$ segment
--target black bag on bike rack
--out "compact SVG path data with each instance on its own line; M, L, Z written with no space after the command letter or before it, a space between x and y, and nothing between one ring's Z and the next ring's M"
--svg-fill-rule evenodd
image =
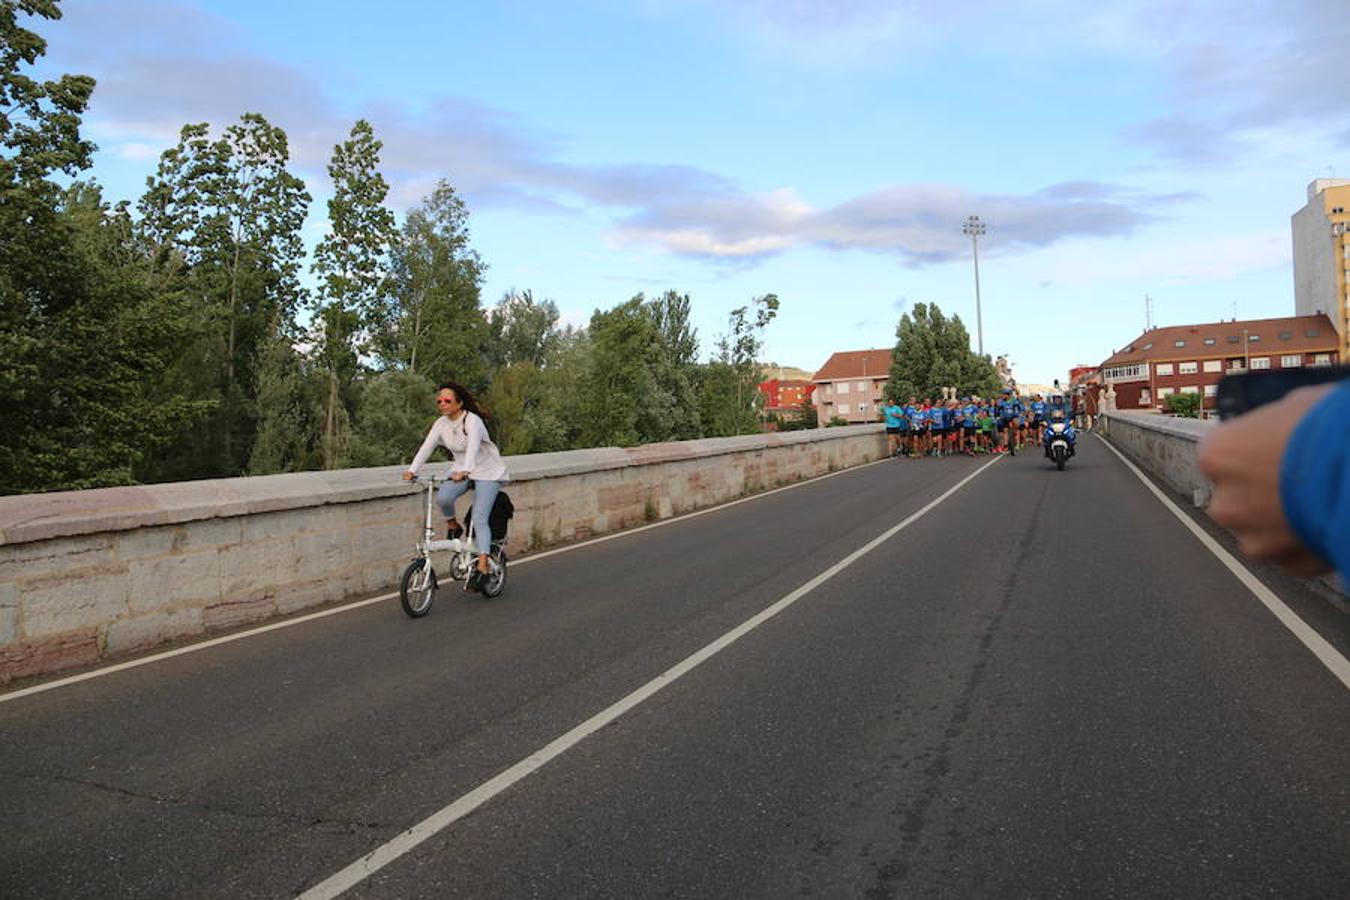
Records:
M499 491L489 514L489 523L492 539L496 541L506 540L509 520L513 518L514 512L514 505L505 491Z

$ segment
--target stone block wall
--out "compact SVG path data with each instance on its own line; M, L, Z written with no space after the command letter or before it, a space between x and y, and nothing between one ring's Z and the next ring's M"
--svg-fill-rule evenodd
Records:
M400 480L402 466L130 487L0 498L0 684L150 648L164 642L220 631L393 587L421 531L421 490ZM884 457L886 440L879 424L842 428L510 457L510 493L516 509L507 550L514 554L642 524Z
M1212 420L1177 418L1148 413L1127 411L1106 413L1101 420L1101 429L1110 442L1143 468L1158 477L1173 489L1192 499L1193 504L1203 507L1208 504L1211 486L1199 468L1196 458L1196 447L1201 438L1217 423Z

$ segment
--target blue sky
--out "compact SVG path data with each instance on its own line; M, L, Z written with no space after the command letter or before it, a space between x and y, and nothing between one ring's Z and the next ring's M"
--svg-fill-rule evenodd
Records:
M960 225L972 213L989 225L979 251L985 351L1010 355L1019 382L1046 383L1077 363L1098 363L1143 330L1146 293L1159 325L1293 314L1289 221L1315 177L1350 176L1350 81L1342 76L1350 23L1341 0L1123 2L1085 13L1082 2L985 3L972 0L682 0L467 3L330 0L64 0L62 22L38 26L49 41L46 71L87 73L98 79L85 130L100 146L93 172L113 198L134 199L183 124L202 120L222 128L246 112L261 112L290 135L294 166L317 199L306 231L311 246L323 235L327 157L358 117L368 118L385 144L383 168L400 215L446 177L470 204L473 244L488 264L486 304L514 287L554 301L577 324L637 293L688 292L705 353L726 326L728 311L767 291L781 297L780 315L766 331L765 359L814 370L834 351L891 346L899 316L914 302L934 302L976 332L971 246Z

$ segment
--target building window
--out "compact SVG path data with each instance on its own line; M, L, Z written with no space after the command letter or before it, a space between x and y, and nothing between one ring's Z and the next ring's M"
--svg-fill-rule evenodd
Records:
M1247 339L1250 342L1260 342L1260 334L1250 334Z
M1305 331L1305 336L1309 338L1314 338L1319 336L1319 330L1315 328L1312 328Z
M1182 375L1187 375L1196 374L1198 371L1198 363L1194 361L1180 362L1178 368L1178 373Z
M1147 350L1151 349L1153 347L1153 343L1149 342L1144 345L1142 349L1146 351Z
M1179 390L1183 394L1196 394L1200 393L1200 386L1184 386Z
M1238 343L1240 339L1238 335L1229 335L1226 339L1228 343L1232 343L1234 344Z
M1203 392L1205 397L1215 397L1217 393L1217 384L1210 384L1204 386Z
M1282 368L1288 368L1301 367L1303 364L1303 358L1301 354L1296 354L1292 355L1282 355L1280 359L1280 364Z
M865 393L866 387L865 382L859 381L856 385L856 390L860 393Z
M1174 343L1174 347L1181 348L1186 346L1186 340L1175 340Z
M1221 360L1207 360L1203 362L1203 371L1207 373L1218 373L1222 372L1223 365Z
M841 415L847 415L850 411L850 405L846 403L842 403L837 406L837 413Z
M1103 378L1116 381L1141 380L1148 378L1146 364L1135 364L1107 368L1103 372Z
M1203 339L1203 344L1211 346L1216 344L1216 339L1212 337L1207 337Z
M1240 358L1236 359L1229 360L1228 370L1231 372L1240 372L1245 371L1245 367L1244 360Z
M1169 387L1159 388L1158 395L1160 400L1161 400L1175 393L1175 389Z
M1148 406L1152 404L1151 391L1147 388L1141 390L1139 401L1139 406Z
M1293 335L1291 331L1286 330L1278 332L1278 338L1281 340L1287 340L1291 339Z
M1328 353L1315 353L1313 360L1312 365L1317 366L1327 366L1331 364L1331 355Z
M840 382L837 386L837 392L842 395L850 392L850 382Z
M1252 370L1270 369L1270 358L1266 357L1253 357L1250 362Z
M1156 365L1156 375L1161 376L1169 376L1174 374L1174 367L1172 363L1160 363Z

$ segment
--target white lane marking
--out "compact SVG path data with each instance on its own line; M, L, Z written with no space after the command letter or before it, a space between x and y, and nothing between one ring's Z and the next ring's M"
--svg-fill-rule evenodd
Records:
M1297 615L1273 592L1147 478L1141 470L1105 439L1098 436L1175 516L1233 573L1320 662L1348 688L1350 688L1350 662L1317 632Z
M0 703L51 690L202 650L276 630L289 627L372 604L395 597L395 592L360 601L220 637L79 674L58 679L0 695Z
M247 630L162 652L1 694L0 703L17 699L172 658L359 608L396 597L398 593L389 593ZM883 459L824 474L654 523L621 531L531 555L511 562L512 566L519 566L560 553L567 552L683 521L723 509L888 461Z
M336 897L459 820L654 695L784 610L916 521L1003 457L996 456L935 499L867 544L851 553L790 593L631 693L395 837L299 895L298 900L317 900Z

